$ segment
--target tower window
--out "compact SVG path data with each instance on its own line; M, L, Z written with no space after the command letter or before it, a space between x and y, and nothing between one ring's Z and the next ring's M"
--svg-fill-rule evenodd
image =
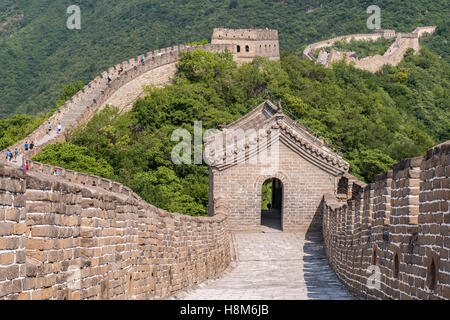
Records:
M237 45L237 52L239 53L241 50L240 45Z
M247 44L245 47L245 51L248 52L249 52L249 47Z

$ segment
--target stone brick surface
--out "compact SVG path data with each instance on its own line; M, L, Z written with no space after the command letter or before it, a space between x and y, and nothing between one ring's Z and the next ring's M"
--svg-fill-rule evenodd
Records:
M328 300L350 300L355 299L338 279L328 264L320 233L302 233L269 232L265 233L237 233L232 235L236 254L235 266L218 279L210 280L184 292L177 294L170 298L192 300L307 300L311 299Z
M24 175L22 171L2 164L0 168L1 194L13 200L1 206L6 213L0 221L0 299L162 299L184 288L216 276L226 269L230 261L229 236L225 228L225 216L221 215L211 218L187 216L168 212L154 207L129 193L114 193L99 187L88 187L68 181L62 178L38 173ZM16 197L20 197L22 207L14 206ZM18 183L28 188L11 188ZM86 174L86 179L93 179Z
M363 189L346 202L339 202L334 195L325 195L323 210L323 232L327 255L331 266L339 277L356 296L366 299L450 299L449 290L449 273L450 267L448 222L443 218L449 214L448 204L450 193L449 182L450 150L450 140L429 150L425 156L402 161L386 174L378 176L375 183ZM357 212L351 203L356 198L364 198L366 208L363 212L361 233L366 236L359 238L355 230L358 226L354 219L348 219ZM379 269L379 287L371 287L373 271L369 267ZM373 219L369 216L373 202Z
M425 33L433 34L436 28L435 26L429 26L425 27L418 27L411 33L396 33L395 30L377 30L377 32L372 34L355 34L337 37L309 45L304 49L303 54L306 58L329 67L333 61L344 60L349 63L353 63L357 68L369 71L374 73L380 69L386 64L395 66L399 64L408 49L411 48L416 52L420 50L419 38ZM376 55L359 59L354 52L343 52L332 49L329 54L325 50L321 50L317 59L312 55L312 51L316 49L332 46L336 41L343 41L348 42L352 40L375 40L383 37L388 38L396 37L395 41L383 55Z
M321 201L323 194L336 192L339 177L347 172L348 164L326 146L324 142L308 133L307 129L297 124L269 101L266 101L244 117L227 126L222 132L207 142L207 146L211 146L222 138L227 143L223 161L212 162L210 174L210 214L214 214L213 205L219 198L227 204L228 214L227 224L230 230L257 231L261 225L261 210L262 186L266 180L274 178L280 180L282 185L281 198L281 227L283 231L296 231L305 232L310 229L320 230L322 223ZM237 140L228 145L228 141L233 141L230 135L236 135ZM231 160L227 159L227 154L232 154Z

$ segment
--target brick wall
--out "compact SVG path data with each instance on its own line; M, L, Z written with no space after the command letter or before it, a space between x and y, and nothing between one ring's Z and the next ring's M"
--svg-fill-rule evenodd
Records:
M353 195L347 202L340 202L331 194L324 196L323 216L323 233L326 250L331 265L338 276L353 293L362 299L450 299L450 214L449 210L450 194L450 140L429 150L425 156L404 160L394 166L393 170L376 177L376 182L368 185L353 181ZM373 272L378 269L379 278L377 282Z
M260 56L269 58L271 60L280 60L278 30L252 29L230 29L216 28L214 30L211 42L213 44L227 44L231 46L231 51L234 55L236 61L240 64L246 62L251 62L255 57ZM245 50L248 46L248 51Z
M55 131L57 124L61 122L63 127L63 131L70 126L74 127L89 121L97 110L101 109L108 100L121 88L133 80L162 67L175 64L178 60L181 52L194 50L198 48L212 52L220 52L226 49L231 51L234 46L227 44L208 44L200 46L186 46L180 45L149 52L142 55L145 57L145 64L139 62L140 55L110 68L102 73L89 83L54 113L49 119ZM45 145L65 140L64 135L57 135L44 144L40 144L39 141L46 137L48 125L45 122L24 139L0 152L0 160L5 160L7 149L18 149L20 153L24 153L24 145L26 141L37 141L39 146L26 154L30 157L40 152ZM125 71L119 75L118 71L122 65ZM107 78L109 74L113 80L108 84ZM170 69L172 73L174 69Z
M19 170L9 167L0 166L0 297L7 297L14 295L20 298L27 298L26 294L21 294L26 275L25 253L26 237L26 208L25 193L26 189L25 182L25 174Z
M332 62L345 59L349 63L354 63L356 68L373 72L378 71L384 64L388 64L394 66L398 65L409 48L413 48L417 52L420 48L419 41L419 37L426 33L433 33L437 27L431 26L427 27L418 27L411 33L396 33L393 30L386 33L362 34L357 34L342 36L322 41L309 45L304 49L303 54L305 57L313 61L320 62L328 68ZM342 52L334 50L331 50L330 54L323 53L319 59L314 58L312 51L320 48L332 46L337 41L363 40L376 40L382 37L390 38L397 35L396 41L389 48L384 55L378 55L367 57L361 59L350 57L351 52Z
M112 186L107 179L99 180L99 187L86 186L76 181L91 181L94 177L86 175L80 178L70 172L66 172L73 180L47 175L40 172L30 172L26 175L21 171L6 165L0 165L0 299L158 299L165 298L184 288L221 274L230 262L230 250L229 235L224 229L225 212L214 217L192 217L164 211L148 204L140 199L127 188L116 183Z
M309 229L320 229L322 223L320 206L323 193L334 192L336 181L333 175L324 171L300 156L283 143L279 142L279 167L274 174L264 174L264 166L258 161L249 160L222 171L216 169L212 170L213 181L211 191L214 197L225 197L228 202L229 214L227 223L231 230L258 230L261 224L261 208L262 186L267 179L274 178L280 179L283 185L282 196L282 231L305 231Z

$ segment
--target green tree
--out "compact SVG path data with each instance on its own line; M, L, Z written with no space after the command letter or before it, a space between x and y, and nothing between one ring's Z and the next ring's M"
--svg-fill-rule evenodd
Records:
M363 151L355 153L349 156L354 156L354 160L350 160L354 174L360 177L365 177L369 181L374 181L374 177L378 174L391 170L396 161L390 157L379 150L374 149L361 150Z
M108 178L114 178L113 169L104 159L99 159L92 156L87 148L78 146L68 143L56 143L45 147L43 151L31 159L36 161L77 171Z

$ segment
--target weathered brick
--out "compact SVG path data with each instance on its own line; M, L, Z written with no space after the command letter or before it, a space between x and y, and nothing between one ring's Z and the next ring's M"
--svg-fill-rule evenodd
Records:
M0 266L5 266L13 264L15 260L15 254L12 252L8 252L4 253L0 253Z

